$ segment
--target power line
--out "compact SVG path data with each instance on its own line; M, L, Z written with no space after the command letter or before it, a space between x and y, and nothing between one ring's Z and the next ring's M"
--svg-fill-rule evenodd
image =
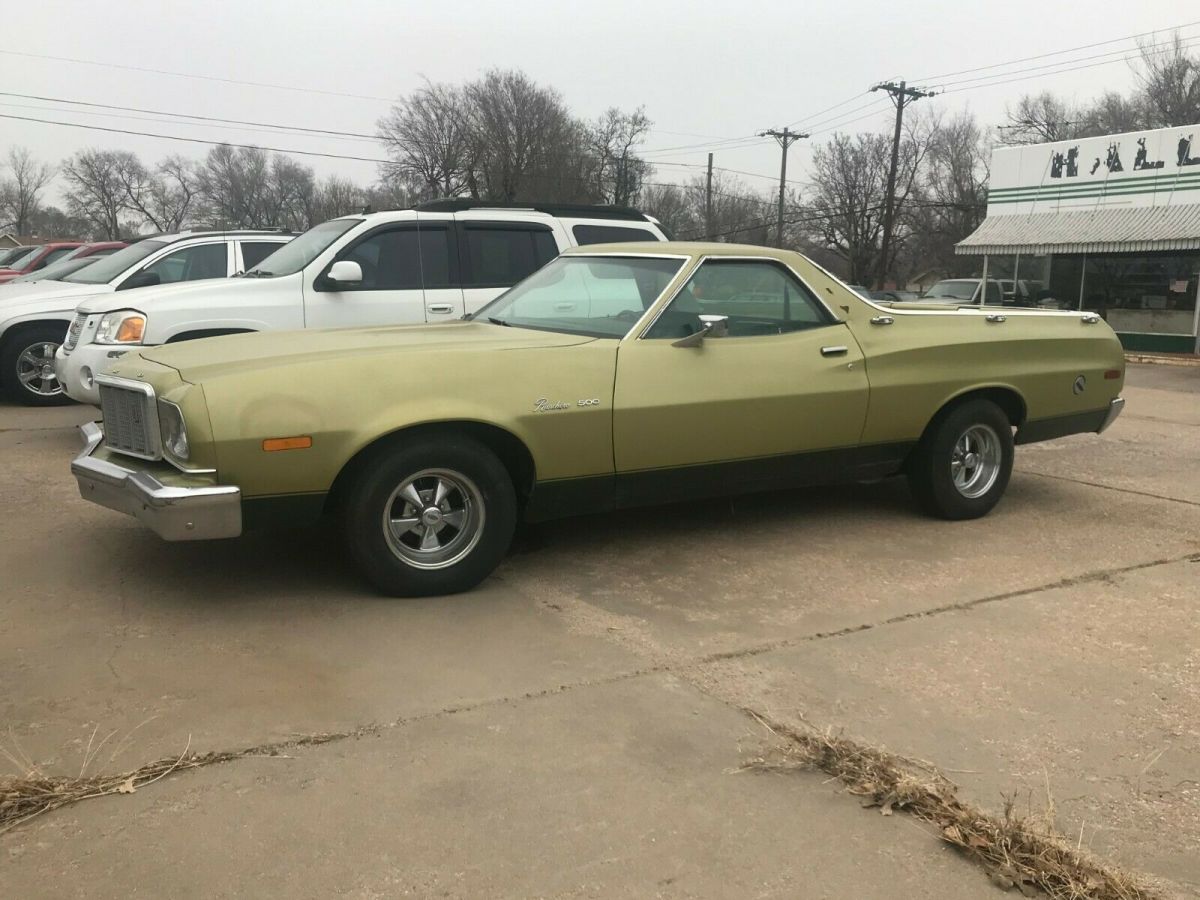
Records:
M92 60L31 53L7 49L0 49L0 54L19 57L69 63L184 78L238 85L275 89L293 92L392 103L394 98L365 95L312 88L304 88L291 85L243 80L214 76L165 70Z
M1183 24L1108 40L1011 60L1005 62L976 67L957 71L926 76L916 79L917 82L924 83L965 74L1013 65L1020 63L1074 52L1115 43L1131 40L1169 30L1180 30L1200 24L1200 20Z
M866 95L867 92L862 92L818 112L801 118L789 123L789 127L803 122L809 122L813 119L826 113L846 105Z
M0 96L11 97L92 108L113 110L196 120L201 122L224 123L308 133L322 136L360 138L375 141L381 140L378 135L347 131L342 131L246 120L241 120L210 116L123 106L56 97L0 91Z

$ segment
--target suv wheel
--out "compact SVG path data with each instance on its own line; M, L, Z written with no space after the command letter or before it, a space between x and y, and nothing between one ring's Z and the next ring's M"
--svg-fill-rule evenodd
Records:
M368 461L350 487L341 510L343 529L351 557L372 583L383 593L398 596L420 596L457 593L474 587L495 569L510 546L517 518L516 494L508 471L489 449L468 437L449 436L418 439L410 445L394 445Z
M0 383L7 398L29 406L44 406L59 405L70 402L63 390L54 371L54 356L63 339L64 327L45 324L19 329L4 340L0 348Z
M965 402L931 425L915 450L908 466L908 479L913 492L923 509L932 515L954 520L976 518L988 513L1002 497L1010 478L1014 457L1014 444L1011 424L1003 411L991 401L979 399Z

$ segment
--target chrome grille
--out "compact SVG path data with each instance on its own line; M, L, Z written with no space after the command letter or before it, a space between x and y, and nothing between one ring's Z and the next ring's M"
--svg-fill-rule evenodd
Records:
M65 350L72 350L76 345L87 321L87 314L81 313L77 313L69 326L64 343Z
M161 455L153 393L101 383L99 389L105 439L105 445L112 450L146 459L158 459Z

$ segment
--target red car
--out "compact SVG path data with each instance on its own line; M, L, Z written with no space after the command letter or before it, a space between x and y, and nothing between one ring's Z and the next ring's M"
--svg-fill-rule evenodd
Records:
M126 242L118 241L84 243L80 242L53 242L31 247L27 253L8 262L0 270L0 285L17 277L41 270L51 263L68 259L74 259L98 255L106 255L126 246Z

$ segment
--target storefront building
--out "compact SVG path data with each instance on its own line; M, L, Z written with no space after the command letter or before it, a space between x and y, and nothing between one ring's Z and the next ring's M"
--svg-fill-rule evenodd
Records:
M998 279L1007 304L1095 311L1107 320L1128 350L1200 353L1200 125L999 149L993 151L986 219L977 230L956 246L956 253L981 257L981 274L989 281Z

